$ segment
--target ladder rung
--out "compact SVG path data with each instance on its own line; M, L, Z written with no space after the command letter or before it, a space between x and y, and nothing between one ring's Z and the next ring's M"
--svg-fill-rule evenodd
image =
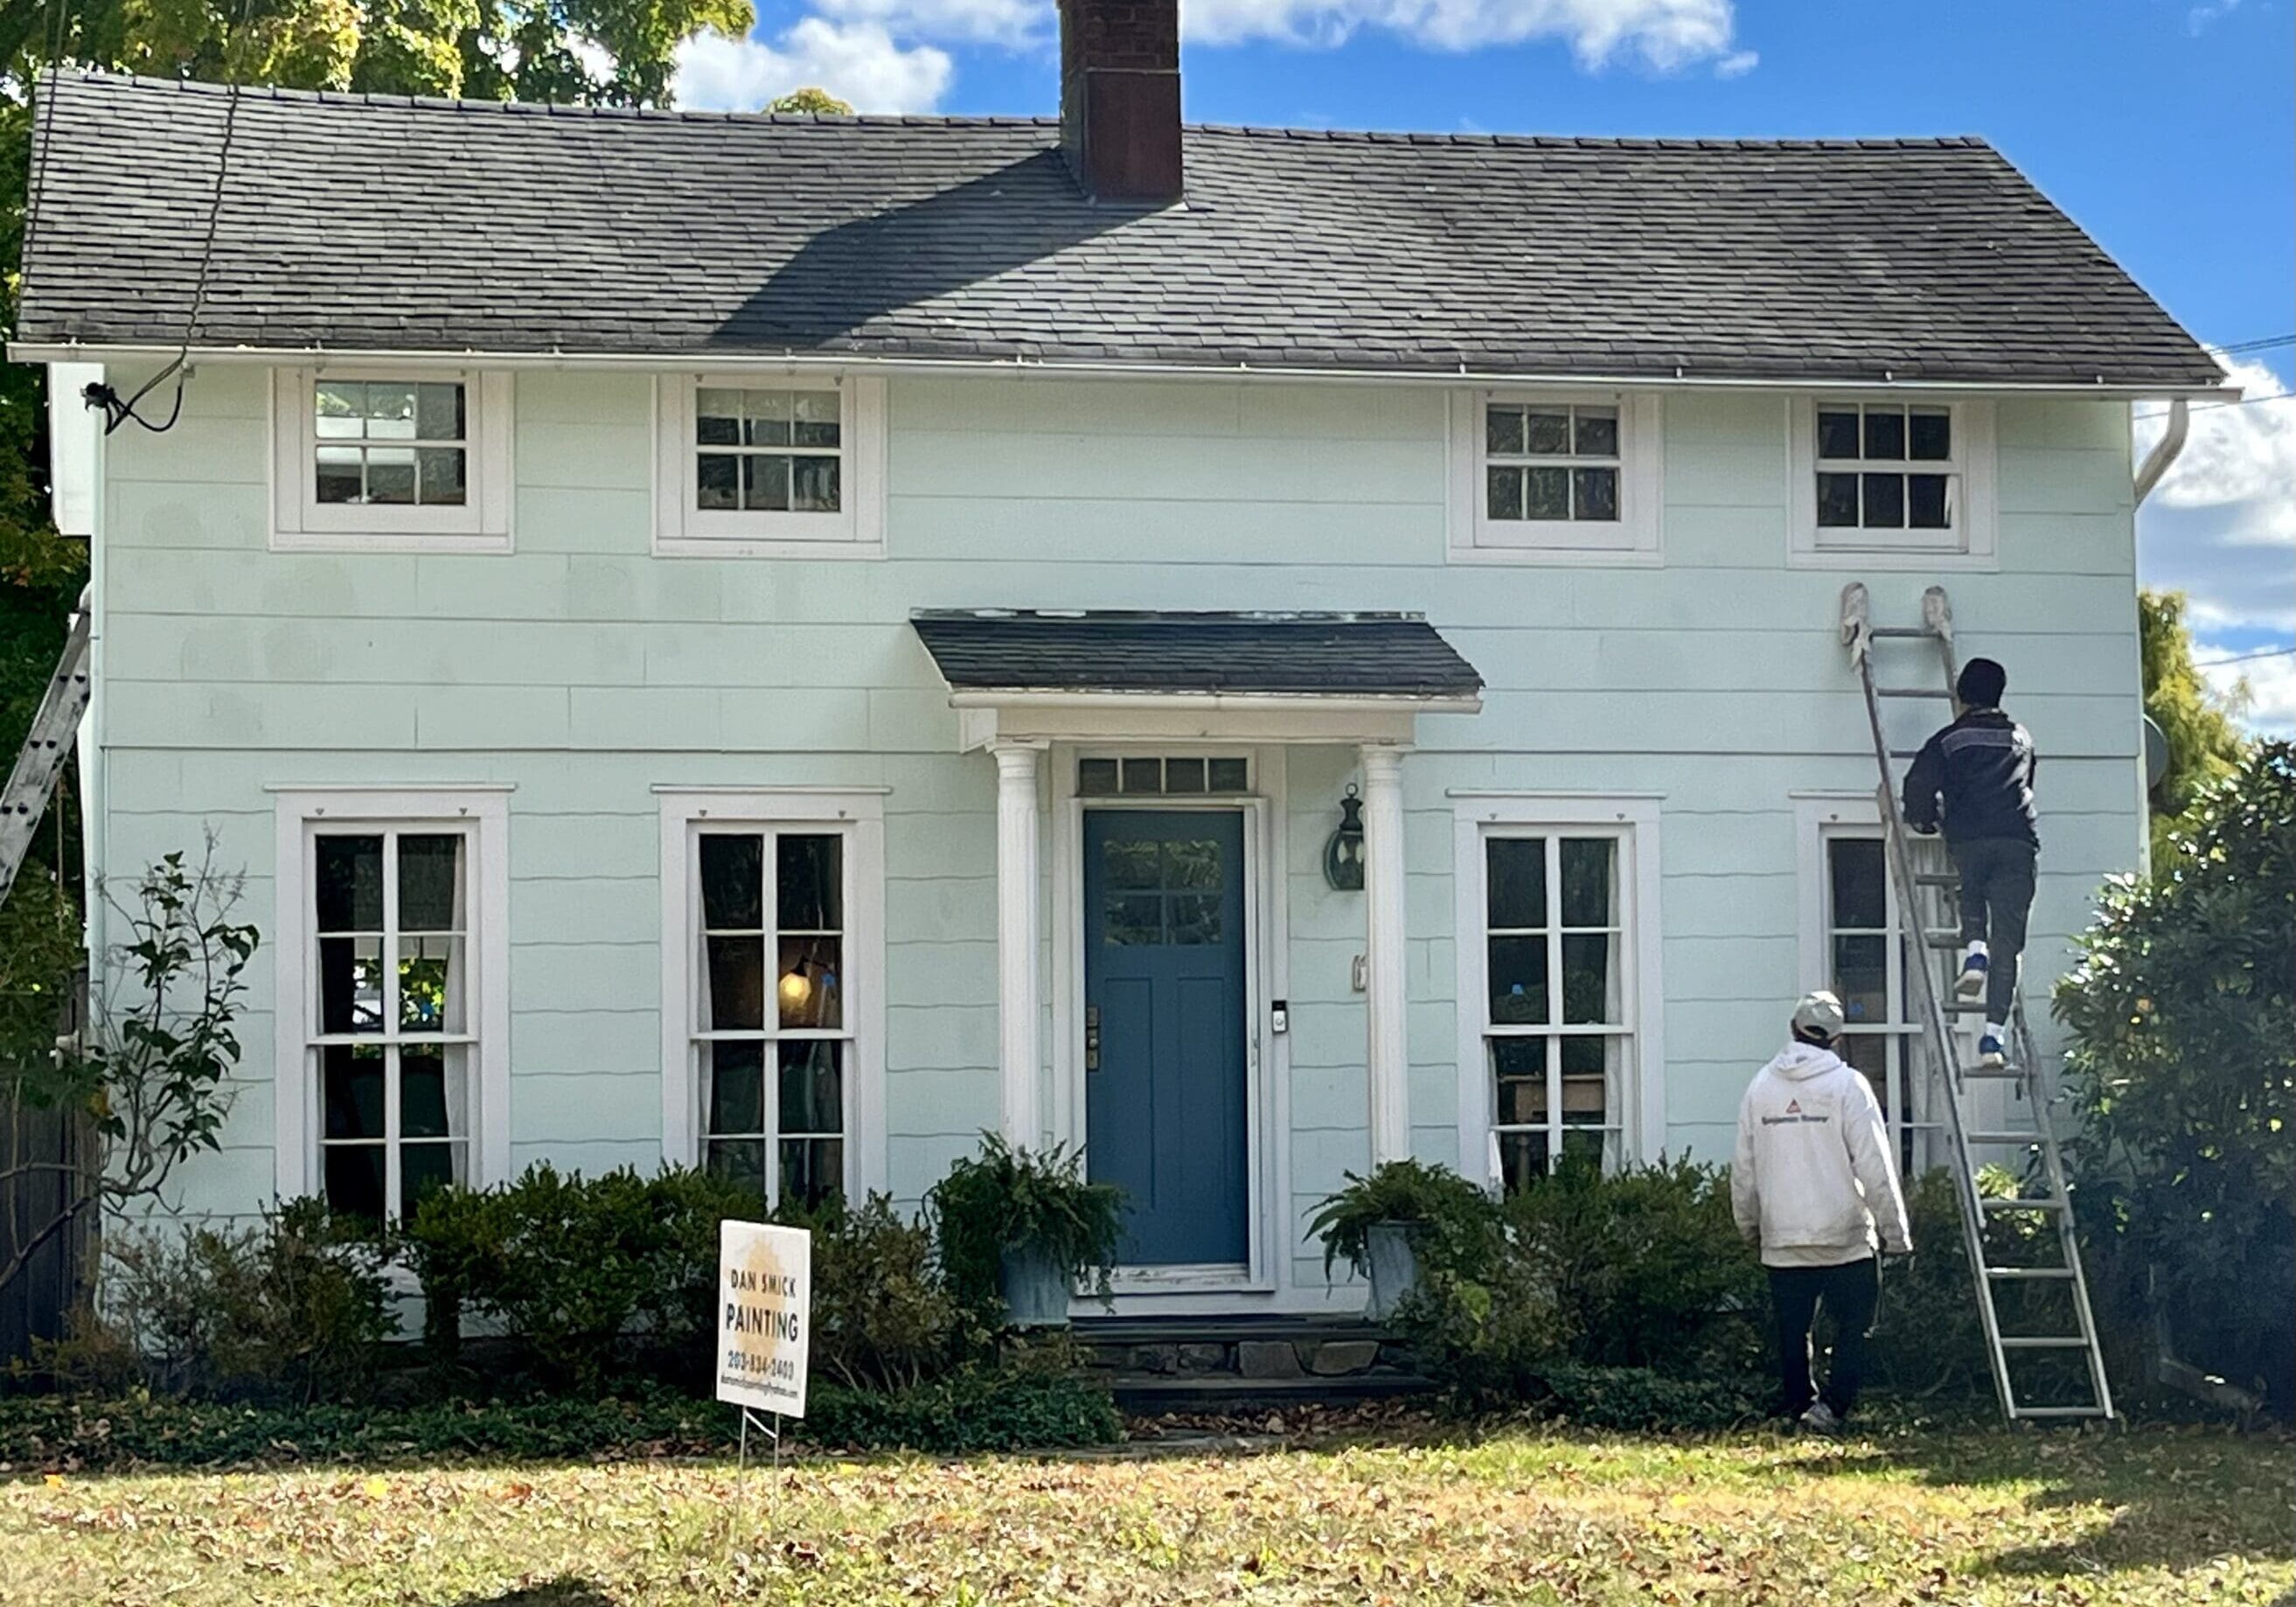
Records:
M2090 1341L2084 1336L2002 1336L1998 1342L2004 1349L2087 1349Z
M1937 635L1934 631L1925 627L1872 627L1868 633L1872 637L1893 639L1931 638Z
M1957 932L1948 932L1941 931L1931 931L1923 932L1923 940L1927 947L1938 950L1961 950L1967 941Z
M2109 1415L2101 1406L2017 1406L2010 1414L2015 1418L2048 1418L2060 1419L2080 1418L2103 1418Z
M1973 1144L2008 1144L2029 1145L2038 1144L2044 1141L2044 1135L2037 1133L1983 1132L1969 1132L1964 1134L1965 1142Z
M1960 1076L1965 1079L2005 1080L2021 1080L2026 1075L2024 1067L2010 1064L1997 1066L1968 1065L1961 1068Z
M1941 887L1958 887L1961 879L1956 872L1916 872L1914 875L1915 881L1920 885Z
M2071 1267L1989 1267L1984 1269L1988 1278L2007 1281L2056 1280L2070 1280L2074 1275Z
M1908 688L1889 687L1875 687L1875 695L1884 698L1950 698L1952 694L1947 688L1912 687Z
M2012 1198L1987 1197L1980 1200L1980 1208L1985 1210L1998 1211L2015 1210L2061 1211L2067 1209L2067 1201L2061 1196L2030 1198Z
M1956 999L1940 1000L1940 1007L1946 1013L1956 1014L1981 1013L1988 1007L1984 1001L1965 1001Z

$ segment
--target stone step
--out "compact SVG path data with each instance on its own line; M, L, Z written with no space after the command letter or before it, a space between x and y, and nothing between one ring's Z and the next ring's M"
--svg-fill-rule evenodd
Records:
M1327 1320L1263 1316L1080 1320L1073 1325L1072 1335L1101 1377L1234 1379L1266 1382L1410 1373L1411 1357L1377 1327L1358 1319Z

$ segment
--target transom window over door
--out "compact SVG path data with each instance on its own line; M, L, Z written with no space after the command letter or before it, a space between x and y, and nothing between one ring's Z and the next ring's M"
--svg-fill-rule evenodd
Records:
M1635 1062L1627 966L1628 932L1620 879L1621 837L1614 833L1510 832L1486 833L1482 846L1483 1042L1498 1179L1511 1191L1553 1169L1562 1157L1579 1154L1608 1168L1620 1162L1628 1099L1627 1070Z
M480 1045L471 996L471 836L467 829L352 827L316 831L311 837L309 931L315 977L308 1057L317 1081L321 1188L332 1209L373 1220L404 1220L431 1188L470 1181L474 1070Z
M870 377L816 378L808 375L669 374L660 377L655 551L666 555L874 557L883 553L884 382Z
M700 928L693 1044L701 1088L703 1162L711 1171L757 1189L769 1200L792 1198L810 1204L846 1192L849 1095L856 1031L846 1007L850 861L849 835L840 830L709 827L693 837Z

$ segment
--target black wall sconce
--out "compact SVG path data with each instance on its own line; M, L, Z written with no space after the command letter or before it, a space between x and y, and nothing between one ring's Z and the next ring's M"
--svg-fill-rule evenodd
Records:
M1361 814L1362 806L1356 786L1349 784L1341 802L1341 820L1327 841L1323 863L1327 883L1335 890L1359 891L1365 888L1365 837Z

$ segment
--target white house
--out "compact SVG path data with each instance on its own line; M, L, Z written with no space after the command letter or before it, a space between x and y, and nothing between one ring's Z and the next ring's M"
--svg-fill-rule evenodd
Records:
M1856 1052L1915 1145L1924 1117L1872 805L1877 771L1834 614L1849 578L1903 622L1939 583L2046 755L2033 1016L2101 879L2139 863L2144 831L2129 407L2218 388L2210 357L2000 155L1979 142L1635 142L1182 127L1174 4L1066 0L1062 119L782 119L429 102L87 77L47 95L16 361L54 364L60 408L95 376L124 396L186 356L136 407L143 419L63 455L60 504L92 539L96 683L82 765L93 868L122 876L216 830L269 950L224 1148L184 1173L183 1210L231 1215L301 1193L391 1214L439 1177L492 1184L524 1168L709 1163L775 1190L921 1193L983 1131L1082 1145L1135 1206L1121 1290L1135 1312L1343 1309L1300 1223L1345 1172L1407 1152L1515 1184L1566 1152L1724 1158L1736 1100L1802 988L1831 980L1852 1004Z

